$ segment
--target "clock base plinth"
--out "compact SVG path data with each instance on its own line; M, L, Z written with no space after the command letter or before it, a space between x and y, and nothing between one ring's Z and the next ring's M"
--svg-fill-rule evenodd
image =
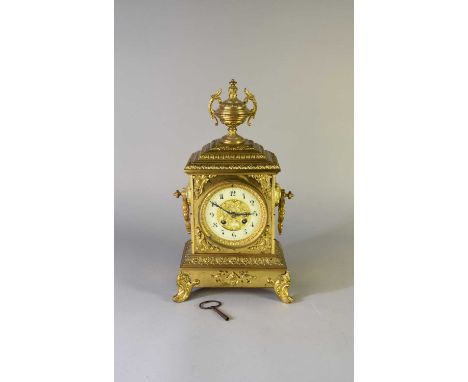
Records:
M194 287L201 288L218 288L222 287L245 288L273 288L279 299L285 303L293 303L293 298L289 296L290 276L287 269L280 243L275 241L276 254L222 254L218 253L208 254L191 254L191 241L188 240L183 251L181 265L177 279L178 293L172 298L176 302L182 302L188 299Z

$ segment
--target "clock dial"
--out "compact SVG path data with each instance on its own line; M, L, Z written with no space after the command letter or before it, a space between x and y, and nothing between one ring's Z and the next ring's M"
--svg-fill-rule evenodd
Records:
M202 219L203 225L209 232L209 236L214 240L229 246L239 246L246 245L255 240L264 228L266 224L266 208L263 199L257 191L251 187L240 184L231 184L219 187L208 193L202 204Z

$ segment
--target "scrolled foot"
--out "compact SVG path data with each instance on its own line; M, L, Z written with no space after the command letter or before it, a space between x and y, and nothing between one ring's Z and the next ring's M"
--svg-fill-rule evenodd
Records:
M280 300L284 303L291 303L295 300L290 296L289 295L288 289L290 286L290 277L289 272L286 272L280 276L276 281L270 280L269 278L268 283L273 284L273 287L276 294Z
M176 295L173 296L173 301L179 303L184 301L188 299L191 293L193 287L200 283L199 279L191 280L189 274L184 273L180 270L177 279L178 291Z

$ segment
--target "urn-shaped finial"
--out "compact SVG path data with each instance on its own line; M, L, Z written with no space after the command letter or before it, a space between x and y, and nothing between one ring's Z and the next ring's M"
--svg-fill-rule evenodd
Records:
M237 98L237 83L233 78L230 82L228 99L222 101L220 96L223 89L220 89L210 97L208 108L211 118L215 120L215 125L218 125L219 120L228 127L228 134L223 139L225 144L239 144L245 140L237 134L237 127L247 120L247 124L251 127L251 121L255 116L257 109L257 104L254 95L244 88L245 97L243 101ZM218 101L219 105L218 109L214 110L212 107L213 101ZM250 99L253 105L252 109L248 109L247 104Z

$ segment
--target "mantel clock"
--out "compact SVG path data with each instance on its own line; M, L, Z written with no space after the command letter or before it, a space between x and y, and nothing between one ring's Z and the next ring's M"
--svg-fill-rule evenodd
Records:
M288 292L290 277L280 244L275 238L276 207L278 207L278 234L282 233L285 210L285 199L294 197L291 192L286 193L277 182L276 175L281 171L275 154L266 150L260 145L237 134L237 127L246 121L249 127L256 114L257 104L254 95L244 88L245 99L238 99L236 81L231 80L228 98L222 102L220 90L212 95L208 105L209 114L217 126L220 121L229 128L226 135L213 141L191 155L184 169L189 178L187 187L173 193L177 198L182 197L182 206L185 226L190 236L184 247L179 273L177 277L178 293L172 298L176 302L182 302L189 298L193 287L252 287L273 288L280 300L286 304L293 301ZM218 109L213 109L213 102L218 102ZM253 107L248 107L250 101Z

